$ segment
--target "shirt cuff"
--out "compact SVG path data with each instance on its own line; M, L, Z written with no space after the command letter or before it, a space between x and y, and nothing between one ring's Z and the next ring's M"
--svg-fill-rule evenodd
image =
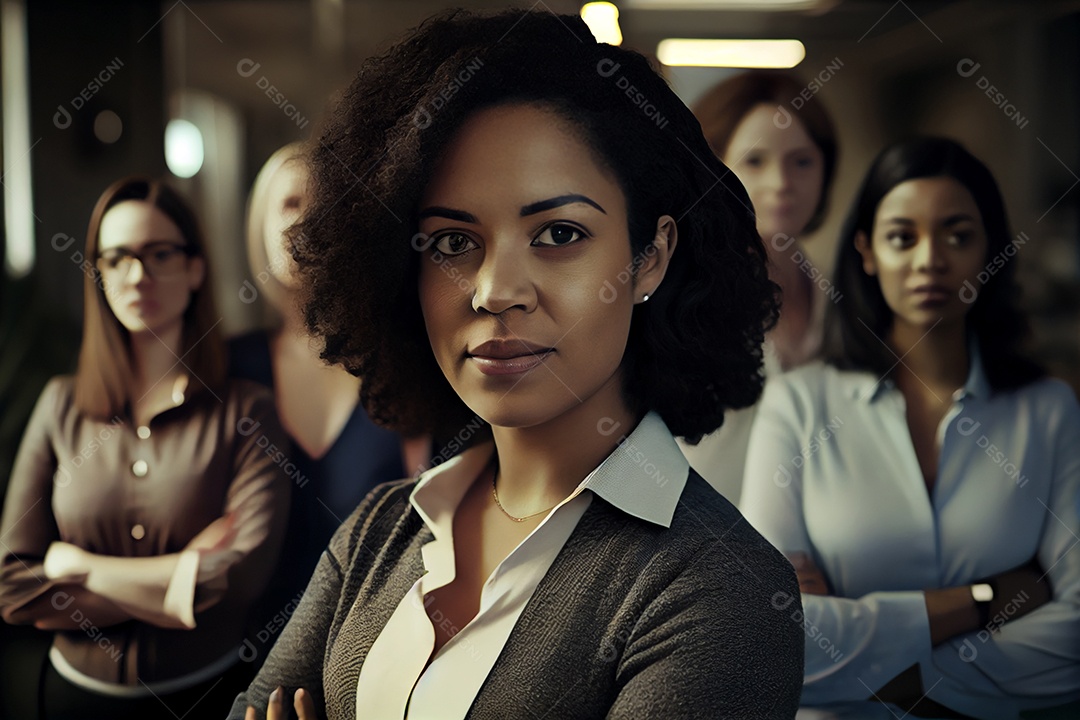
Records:
M65 579L73 582L80 578L85 578L87 572L82 561L81 549L66 542L55 541L50 544L45 556L42 569L46 577L51 580Z
M198 550L186 550L181 552L175 569L170 580L164 600L163 610L166 615L177 620L187 629L194 629L196 625L194 614L194 597L199 566L200 554Z

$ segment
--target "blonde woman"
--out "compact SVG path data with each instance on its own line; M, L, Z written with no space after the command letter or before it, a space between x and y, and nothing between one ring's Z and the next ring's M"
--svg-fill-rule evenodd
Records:
M336 528L377 484L414 474L427 465L430 444L425 437L409 440L372 422L360 402L361 379L319 359L320 347L305 330L300 310L295 301L296 282L284 232L303 215L308 174L300 142L282 147L268 159L252 187L247 216L247 251L254 281L251 285L266 301L274 321L270 330L257 330L230 340L230 376L256 381L272 389L277 412L291 441L282 448L284 466L293 483L293 498L286 544L265 610L272 617L302 591Z

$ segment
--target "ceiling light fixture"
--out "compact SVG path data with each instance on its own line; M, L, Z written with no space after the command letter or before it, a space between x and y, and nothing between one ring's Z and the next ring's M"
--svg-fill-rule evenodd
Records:
M661 41L657 48L657 56L661 63L670 66L724 67L741 68L793 68L805 58L805 48L799 40L741 39L684 39L674 38Z
M619 9L611 2L589 2L582 6L580 13L583 20L588 26L598 42L614 45L621 45L623 37L618 23Z

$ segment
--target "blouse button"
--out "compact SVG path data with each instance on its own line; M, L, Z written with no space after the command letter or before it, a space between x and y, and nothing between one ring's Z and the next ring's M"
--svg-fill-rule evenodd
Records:
M137 435L139 438L144 440L149 438L151 436L151 432L149 426L139 426L137 429Z
M145 530L144 526L140 524L137 524L132 527L131 531L131 535L133 539L137 540L141 540L145 535Z
M139 459L134 462L132 466L132 471L135 476L141 478L146 476L148 472L148 464L145 460Z

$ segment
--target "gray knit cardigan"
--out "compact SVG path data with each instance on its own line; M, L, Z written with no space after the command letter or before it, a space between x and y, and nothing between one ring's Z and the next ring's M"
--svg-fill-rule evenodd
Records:
M691 469L669 529L631 516L596 496L530 599L469 710L468 720L623 718L793 719L802 686L804 640L795 575L789 563L742 518L740 512ZM363 719L363 706L357 716L356 684L365 657L402 598L424 571L420 548L434 537L408 501L414 480L379 485L336 532L303 597L250 688L235 700L229 719L242 720L248 703L255 706L262 720L271 690L283 685L287 707L296 687L311 691L321 720Z

